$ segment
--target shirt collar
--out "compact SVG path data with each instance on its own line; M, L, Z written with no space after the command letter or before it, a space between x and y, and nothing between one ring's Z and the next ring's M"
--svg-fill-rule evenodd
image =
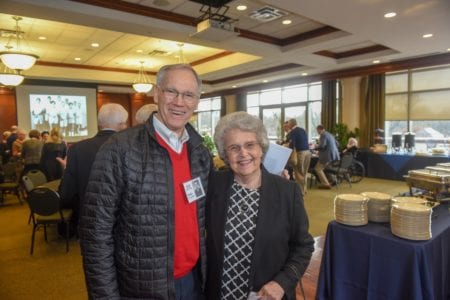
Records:
M181 153L183 145L183 144L189 140L189 135L187 131L188 130L183 130L181 137L177 137L179 136L174 132L167 128L155 115L153 118L153 125L155 129L155 130L160 136L175 152L180 153Z

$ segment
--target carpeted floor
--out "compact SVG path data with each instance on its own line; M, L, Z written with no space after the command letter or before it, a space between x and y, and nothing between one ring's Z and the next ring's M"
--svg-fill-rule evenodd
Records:
M65 253L65 244L64 239L59 238L54 227L48 230L49 243L44 242L43 230L37 231L34 253L31 257L29 253L31 241L31 225L27 224L29 210L26 204L20 205L14 196L7 195L4 205L0 206L0 299L4 300L53 299L87 299L81 261L80 250L77 239L71 240L69 253ZM376 191L388 193L395 195L408 190L404 182L373 179L366 178L362 182L355 184L350 188L347 183L340 185L338 189L326 190L320 190L315 187L309 190L304 201L310 218L310 231L313 236L321 236L325 234L328 222L333 219L333 200L335 195L339 193L358 193L368 191Z

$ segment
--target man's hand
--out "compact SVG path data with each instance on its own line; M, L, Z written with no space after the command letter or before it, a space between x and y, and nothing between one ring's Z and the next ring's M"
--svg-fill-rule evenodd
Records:
M275 300L281 300L284 294L284 290L283 289L278 283L274 281L270 281L264 285L258 293L258 296L260 296L260 299Z

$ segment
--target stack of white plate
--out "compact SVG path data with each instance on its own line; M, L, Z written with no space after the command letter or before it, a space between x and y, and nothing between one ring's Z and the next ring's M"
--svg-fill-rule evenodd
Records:
M391 205L395 204L404 203L408 203L423 204L423 205L427 203L427 200L423 198L417 197L400 196L396 196L391 199Z
M398 203L392 204L391 211L391 231L394 235L411 240L427 240L432 237L431 228L431 220L432 208L422 204L414 203Z
M335 197L334 202L334 210L335 218L336 222L347 225L353 226L357 226L366 225L368 222L368 211L367 204L369 199L363 195L357 194L340 194Z
M389 222L390 218L390 209L392 196L389 194L377 192L365 192L361 194L369 199L368 206L368 220L374 222Z

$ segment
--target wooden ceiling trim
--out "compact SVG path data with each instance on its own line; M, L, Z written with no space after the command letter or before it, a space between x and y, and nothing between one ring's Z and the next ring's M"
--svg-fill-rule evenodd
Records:
M303 65L292 63L288 64L286 64L273 67L255 71L236 75L215 80L213 80L206 82L205 80L205 83L213 84L217 84L230 81L256 76L275 72L282 71L293 68L298 68L302 66Z
M39 60L36 63L36 65L55 67L69 68L84 69L100 71L116 72L129 73L136 73L139 71L137 70L125 69L119 68L103 67L99 66L83 65L76 64L62 63L51 62ZM156 75L156 72L146 71L146 73L148 73L152 75Z
M376 52L387 50L392 50L391 48L381 45L372 45L374 46L370 46L362 48L354 49L342 52L335 52L327 50L324 50L313 53L319 55L336 59L348 58L349 57L361 55Z
M340 31L340 30L331 26L325 26L320 28L289 37L282 40L282 46L285 46L299 42L307 40L321 36Z
M195 61L191 62L190 65L194 66L209 62L211 61L225 57L235 53L236 52L230 51L224 51L217 54Z
M137 4L133 3L115 0L114 1L108 0L70 0L70 1L92 5L101 7L135 14L149 17L163 20L180 24L192 26L196 26L199 21L195 18L184 15L171 12Z

